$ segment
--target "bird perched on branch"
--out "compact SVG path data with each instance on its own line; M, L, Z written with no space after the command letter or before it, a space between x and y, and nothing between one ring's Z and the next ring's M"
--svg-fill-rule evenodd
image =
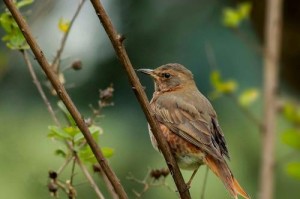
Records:
M150 76L154 79L155 87L155 91L150 104L154 114L154 117L157 121L163 134L169 145L180 168L194 171L190 179L187 184L189 186L200 165L206 164L213 172L224 184L227 189L232 196L237 199L239 195L247 199L251 198L242 188L234 177L226 162L225 158L229 159L229 155L224 136L218 122L216 113L208 99L198 90L194 81L192 73L182 65L175 63L171 63L159 67L153 70L149 69L139 69L138 71L142 72ZM157 143L150 129L149 129L151 141L155 149L159 150Z

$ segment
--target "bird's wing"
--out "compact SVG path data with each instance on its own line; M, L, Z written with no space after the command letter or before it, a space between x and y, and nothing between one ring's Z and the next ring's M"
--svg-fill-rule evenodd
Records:
M165 96L161 96L151 104L153 110L156 118L159 122L167 126L170 130L184 139L189 142L193 144L203 150L207 153L219 159L224 155L228 158L228 152L223 134L219 126L216 118L215 113L212 107L206 98L195 99L192 101L197 101L200 105L194 105L190 103L181 97L177 97L174 95L169 95L166 100ZM193 97L199 97L197 94Z

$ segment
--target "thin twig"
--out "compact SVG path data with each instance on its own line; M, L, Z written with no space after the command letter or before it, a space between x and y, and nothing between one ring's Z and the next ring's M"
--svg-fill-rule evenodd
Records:
M31 76L33 80L33 83L36 85L37 89L41 96L53 120L57 126L60 126L60 124L57 118L49 101L41 85L41 84L38 79L34 70L31 62L27 53L27 51L23 50L19 52L21 52L27 66Z
M102 178L112 199L118 199L118 197L113 188L111 184L106 175L103 175L105 174L101 171L101 167L99 172L98 172L100 177Z
M95 156L102 169L109 179L113 186L120 199L124 199L128 198L124 190L117 177L109 165L107 160L106 160L97 143L93 138L89 130L87 125L68 94L63 86L59 80L57 75L55 74L50 65L46 59L43 52L40 48L32 34L27 23L22 15L16 7L13 0L4 0L7 7L10 11L13 17L17 23L21 31L34 54L38 62L42 68L50 82L60 98L63 102L74 119L78 127L83 134Z
M99 189L96 183L90 174L88 170L85 166L81 161L78 155L75 152L74 156L76 161L86 178L90 184L90 185L94 190L96 194L99 199L104 199L104 197L100 190Z
M260 176L259 199L272 199L274 190L274 174L275 154L276 128L277 107L277 97L278 78L280 55L281 33L282 23L281 25L282 17L282 4L282 0L266 0L265 40L264 73L264 129L262 144L262 159L260 172Z
M71 29L82 7L86 0L80 0L79 4L70 22L70 24L66 32L65 32L61 41L59 49L58 49L55 57L54 58L51 66L52 66L54 71L57 73L59 69L61 58L62 53L66 44L67 39L69 35Z
M70 184L71 185L73 186L73 181L75 173L76 159L74 155L73 160L73 162L71 171ZM77 152L73 152L74 154Z
M200 199L204 199L205 197L205 193L207 181L208 178L209 168L210 167L206 166L205 176L204 177L203 184L201 192L201 196Z
M134 194L135 194L137 198L142 198L142 197L150 188L155 187L163 186L167 187L170 191L175 192L166 182L166 176L162 175L160 175L156 177L154 177L152 173L154 170L147 169L149 170L143 180L137 179L138 178L134 177L132 173L129 174L129 176L127 176L127 179L137 183L143 185L143 187L142 191L138 192L136 190L132 190ZM158 171L161 172L161 170Z
M71 161L72 160L72 156L71 156L69 157L65 160L64 164L60 166L60 167L57 171L58 176L66 167Z
M216 59L215 54L212 47L210 42L205 42L205 50L208 62L211 69L212 70L216 70L217 68L217 63Z
M163 155L174 180L181 198L187 199L191 198L189 191L185 183L181 173L167 142L164 138L157 123L153 117L153 113L150 107L149 102L142 86L134 70L125 48L123 44L124 36L119 35L113 26L110 19L99 0L90 0L100 21L102 24L115 50L115 51L127 74L130 82L138 100L142 108L150 126L154 136L158 143L159 148Z

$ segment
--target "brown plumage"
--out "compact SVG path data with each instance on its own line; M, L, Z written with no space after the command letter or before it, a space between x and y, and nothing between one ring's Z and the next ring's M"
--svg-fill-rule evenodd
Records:
M251 198L242 188L232 174L226 162L225 158L229 159L229 155L224 136L222 131L218 123L216 113L211 104L207 99L197 88L193 79L193 75L190 71L180 64L173 63L161 66L153 70L149 69L139 69L139 71L149 75L154 79L155 85L155 91L150 104L153 111L155 119L159 122L160 127L165 138L168 142L180 168L185 169L194 170L193 177L200 165L205 164L219 177L232 196L236 199L238 194L247 199ZM149 132L153 146L158 150L157 143L150 130ZM191 183L192 177L188 183Z

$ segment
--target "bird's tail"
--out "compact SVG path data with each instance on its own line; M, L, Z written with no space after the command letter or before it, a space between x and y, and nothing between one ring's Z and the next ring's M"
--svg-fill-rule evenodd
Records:
M238 198L238 195L240 195L244 198L246 199L250 199L250 197L243 189L239 184L232 174L225 160L221 160L215 159L215 158L208 155L207 155L205 159L206 163L211 170L221 179L225 186L233 197L236 199Z

